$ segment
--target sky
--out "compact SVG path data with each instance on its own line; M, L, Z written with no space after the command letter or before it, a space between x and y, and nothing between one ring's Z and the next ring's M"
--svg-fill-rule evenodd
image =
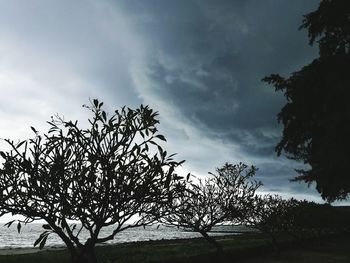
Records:
M296 175L295 169L303 165L275 155L274 147L281 138L282 126L278 124L276 115L285 103L285 98L260 79L274 72L286 76L312 61L317 55L317 47L308 46L307 32L298 30L303 15L317 8L319 1L291 0L179 0L175 1L165 0L98 0L55 1L51 0L0 0L0 138L23 139L32 136L30 125L45 133L47 127L45 122L57 113L71 120L82 120L87 118L87 112L81 106L89 103L89 99L98 98L106 104L110 112L125 105L134 108L144 103L160 113L160 130L168 140L164 147L168 152L177 153L178 160L187 160L178 173L192 173L201 177L226 163L244 162L258 167L257 178L265 184L259 191L317 201L322 201L312 185L288 182Z

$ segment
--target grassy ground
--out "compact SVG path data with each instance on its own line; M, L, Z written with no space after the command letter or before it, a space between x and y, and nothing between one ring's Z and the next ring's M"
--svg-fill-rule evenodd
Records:
M350 236L346 237L334 237L322 240L323 241L304 242L282 250L278 252L271 253L267 253L261 257L257 258L255 257L243 259L236 262L243 263L310 263L346 263L350 262Z
M350 262L350 238L330 238L320 241L289 244L284 244L279 252L274 251L271 246L268 239L259 234L249 234L247 235L220 238L220 242L224 248L224 254L218 255L212 247L203 240L199 239L189 240L144 242L97 247L97 253L101 263L137 263L141 262L148 263L200 263L213 262L217 263L221 262L264 263L268 263L325 262L339 263L342 262ZM0 256L0 263L60 263L69 262L69 256L65 250L60 251L43 251L38 253L23 255Z

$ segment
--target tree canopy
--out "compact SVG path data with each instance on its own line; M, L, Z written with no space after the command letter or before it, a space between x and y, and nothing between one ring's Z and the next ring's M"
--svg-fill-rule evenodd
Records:
M350 89L350 57L349 53L350 41L350 2L346 0L323 0L317 10L306 15L300 28L307 28L311 45L317 42L319 47L319 57L298 71L293 73L290 77L284 78L276 73L262 79L274 86L277 91L282 91L287 99L287 103L278 115L278 119L283 125L283 137L276 147L277 154L284 152L289 158L302 161L310 167L296 171L300 174L294 180L299 181L304 181L310 184L315 181L316 188L324 199L331 201L346 198L350 190L350 177L348 166L350 151Z
M172 204L168 210L168 215L164 218L163 222L180 227L186 228L199 233L209 242L215 246L220 252L221 248L219 243L207 233L215 226L224 223L241 223L243 218L247 215L255 196L256 190L260 187L261 183L252 179L257 169L254 166L250 167L242 163L232 164L227 163L223 166L216 169L216 173L209 173L210 177L199 179L198 178L194 181L189 180L184 191L173 200Z
M284 199L280 196L276 195L264 195L262 196L256 196L252 204L250 209L248 210L248 214L243 221L245 225L255 228L259 230L270 237L274 247L277 248L277 233L289 230L294 223L293 216L290 212L292 209L298 205L298 201L294 199Z
M103 103L95 99L92 105L87 107L92 112L92 117L89 121L89 128L80 128L77 121L73 122L57 117L48 122L51 127L47 133L42 135L33 128L35 138L17 143L6 139L12 150L0 153L4 161L0 171L0 205L1 209L14 215L23 215L26 220L18 220L18 231L22 224L42 219L48 224L43 225L44 231L35 244L43 247L49 234L56 234L62 239L71 253L73 262L96 262L94 251L95 245L113 239L116 234L126 229L150 224L159 219L161 208L171 202L180 184L180 179L173 170L182 163L172 160L173 155L168 155L158 143L166 139L157 131L157 113L145 105L135 110L124 107L110 116L103 110ZM100 236L101 229L111 225L115 228L108 236ZM86 240L80 240L79 235L84 228L91 236Z

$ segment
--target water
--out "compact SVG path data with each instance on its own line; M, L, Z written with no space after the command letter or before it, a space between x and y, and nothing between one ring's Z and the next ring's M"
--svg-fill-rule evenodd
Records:
M125 230L117 234L114 239L107 242L108 243L118 243L153 240L192 238L201 237L201 235L195 232L188 231L174 227L169 227L161 225L159 226L152 226L132 228ZM0 249L11 248L18 248L33 247L34 242L44 230L41 224L36 224L32 223L24 226L22 226L21 233L17 232L16 224L8 228L0 225ZM231 234L236 231L239 232L246 230L244 228L237 226L221 226L214 228L211 234L215 236ZM59 247L64 246L64 244L57 235L52 234L47 238L46 247ZM113 231L113 226L102 229L99 237L103 237L108 235ZM82 240L86 240L88 236L87 232L82 232L79 237Z

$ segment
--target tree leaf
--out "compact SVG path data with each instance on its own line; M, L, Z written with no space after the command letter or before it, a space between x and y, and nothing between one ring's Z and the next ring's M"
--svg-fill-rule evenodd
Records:
M47 230L51 230L52 229L50 225L49 224L46 224L42 225L42 228Z
M40 243L39 249L41 250L45 245L46 243L46 241L48 237L48 235L46 235L42 240Z
M49 232L48 231L44 231L34 243L34 247L38 245L43 239L44 238L48 236L49 234Z
M106 112L104 111L102 111L102 117L105 122L107 118Z
M163 141L166 141L165 137L162 135L159 134L155 136L157 138Z
M0 151L0 154L2 158L6 159L6 154L2 151Z
M12 223L16 221L15 220L11 220L13 221L8 222L5 224L3 225L6 226L9 228L12 224Z
M22 141L16 145L16 149L20 148L26 141L24 141L26 140Z
M93 103L96 108L98 108L99 102L97 99L93 99Z
M39 244L43 237L41 234L38 239L34 242L34 247L35 247Z

